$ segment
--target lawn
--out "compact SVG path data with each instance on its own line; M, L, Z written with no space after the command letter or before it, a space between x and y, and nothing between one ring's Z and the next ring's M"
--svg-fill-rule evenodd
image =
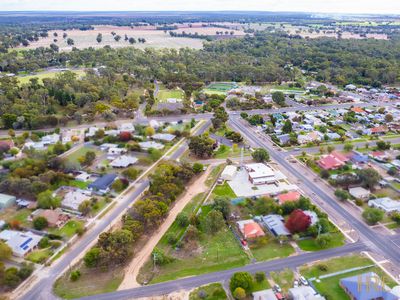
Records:
M274 282L280 286L285 293L287 293L289 288L291 288L293 287L294 275L293 271L287 268L279 272L270 272L270 275Z
M261 247L254 247L250 246L251 251L254 257L257 261L264 261L276 258L280 258L289 256L295 252L292 246L288 243L282 244L282 245L278 242L274 240L271 240L265 245Z
M221 300L228 299L225 291L220 283L213 283L208 285L202 286L193 290L189 295L189 300ZM199 292L205 293L205 297L201 295L201 293Z
M70 186L76 187L82 189L86 189L90 183L91 182L87 182L76 180L72 180L67 184Z
M317 244L314 238L310 238L308 239L304 239L297 242L298 246L304 251L318 251L322 250ZM332 239L330 243L323 249L326 249L333 248L343 246L345 243L345 239L342 233L338 232L336 233L332 233L331 235Z
M84 225L82 221L73 220L69 220L64 226L60 228L54 228L49 230L50 233L62 236L62 237L69 238L73 236L78 228L82 228Z
M124 276L124 272L122 267L116 267L112 270L100 270L102 269L88 270L82 266L81 272L81 276L78 280L74 282L69 279L70 273L69 271L56 281L53 288L54 293L58 296L65 299L71 299L110 292L117 290L122 281Z
M22 84L29 83L30 79L34 78L38 78L40 84L41 83L42 83L44 78L53 78L57 77L55 76L65 71L57 70L53 70L51 71L39 72L39 73L32 75L21 76L17 76L17 78L20 84ZM76 74L77 74L78 77L81 77L85 75L85 71L83 70L69 70L72 72Z
M166 101L170 98L180 99L183 99L184 97L185 96L183 91L179 89L171 90L163 90L165 89L158 91L157 97L156 97L159 102L168 102Z
M270 289L271 287L269 283L265 278L262 282L258 282L255 280L254 280L252 288L252 292L261 291L261 290Z
M345 294L343 290L339 285L339 279L353 276L367 272L374 272L383 278L384 278L386 284L391 287L396 284L386 276L382 269L376 266L371 266L375 264L368 258L360 255L353 255L349 256L339 257L324 261L301 267L300 273L307 278L316 278L320 276L330 274L341 271L364 266L369 268L353 271L346 273L322 279L320 279L320 282L312 281L319 293L327 297L327 299L349 299L349 297ZM327 267L327 271L322 271L319 266L323 265Z
M237 196L227 182L226 181L221 185L216 185L212 193L214 197L223 196L231 198L236 198Z
M102 153L100 151L93 147L85 146L83 146L70 154L70 155L67 156L66 161L66 166L68 167L75 168L73 167L78 168L80 165L78 161L79 158L83 156L88 152L90 151L94 151L96 154L96 156L98 156Z
M239 157L241 154L241 148L237 147L229 147L225 145L221 145L214 153L214 158L218 159L222 159L235 157ZM250 154L249 150L244 150L244 156L246 156Z
M46 248L46 249L35 250L28 254L26 258L28 260L35 263L39 263L40 264L45 262L53 253L50 248Z
M246 265L249 261L249 259L236 239L231 231L226 227L214 235L202 234L200 240L198 249L194 251L189 250L185 255L182 249L178 251L173 250L169 255L175 255L175 260L170 263L158 268L150 282L155 283L167 281L189 276L230 269ZM139 279L144 276L148 275L152 268L152 261L148 261L145 266L141 269L141 275L139 275Z

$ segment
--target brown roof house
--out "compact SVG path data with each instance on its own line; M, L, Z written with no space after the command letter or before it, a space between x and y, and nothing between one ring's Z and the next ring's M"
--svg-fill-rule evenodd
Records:
M70 216L64 213L61 209L58 208L54 210L48 209L38 209L31 214L31 218L33 219L39 217L43 217L47 219L49 228L50 227L55 227L59 228L63 226L70 218Z

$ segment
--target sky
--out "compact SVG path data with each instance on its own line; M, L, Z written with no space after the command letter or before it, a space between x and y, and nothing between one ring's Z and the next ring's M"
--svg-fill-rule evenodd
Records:
M108 0L0 0L0 11L52 10L93 11L160 11L164 10L187 11L237 10L242 11L250 10L257 11L295 11L308 12L365 14L363 13L384 14L400 14L400 0L144 0L116 0L112 1Z

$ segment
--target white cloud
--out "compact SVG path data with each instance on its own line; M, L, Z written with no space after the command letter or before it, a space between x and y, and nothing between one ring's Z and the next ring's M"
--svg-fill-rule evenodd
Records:
M5 0L0 0L0 10L64 10L105 11L141 11L145 10L149 11L172 10L180 11L197 10L244 10L267 11L295 11L339 13L377 13L400 14L400 0L327 0L323 1L319 0L221 0L119 0L112 1L108 0Z

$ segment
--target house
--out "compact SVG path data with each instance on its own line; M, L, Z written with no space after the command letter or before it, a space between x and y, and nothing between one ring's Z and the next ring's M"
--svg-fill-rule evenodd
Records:
M338 169L342 167L346 164L345 161L342 160L341 157L336 155L332 153L324 156L320 159L317 162L318 166L325 170L333 170Z
M240 231L246 240L247 239L252 239L260 237L265 236L265 234L260 225L253 220L245 220L241 221L238 221L237 224Z
M275 295L275 294L272 289L265 289L267 290L263 290L255 292L252 293L253 299L254 300L275 300L277 299Z
M54 210L48 209L38 209L31 214L31 218L32 220L38 217L43 217L47 220L48 224L49 227L58 228L62 227L70 218L67 214L63 213L61 209L58 208Z
M374 151L370 153L369 156L375 160L379 162L384 162L388 160L389 158L387 154L385 152L381 151Z
M234 165L227 165L221 174L220 178L221 177L224 180L232 180L235 176L237 172L237 167Z
M276 236L288 236L291 234L290 233L285 226L284 222L284 218L280 215L274 215L270 214L272 215L263 216L261 217L261 221L264 227L266 227L270 232Z
M310 286L297 286L299 287L290 288L288 294L289 292L290 299L297 300L321 300L325 299L324 297L320 295Z
M81 138L81 130L77 129L67 129L69 130L65 130L61 135L63 144L71 142L79 141Z
M68 209L76 212L79 211L79 205L83 202L87 200L90 200L90 195L89 197L88 192L77 188L69 188L67 192L64 194L63 199L61 203L62 208Z
M158 134L154 134L152 137L153 140L157 140L166 142L170 142L174 140L176 137L175 135L166 133L156 133Z
M76 177L75 175L75 180L79 181L84 182L88 181L90 179L91 175L85 172L80 172Z
M162 124L158 121L153 119L154 120L150 120L149 125L149 126L154 128L155 129L159 128Z
M388 133L388 128L385 126L375 126L377 127L373 127L368 130L370 134L374 135L385 134L387 131Z
M5 230L0 233L0 240L3 240L12 250L14 256L20 257L24 257L28 253L32 251L38 244L42 237L31 232L23 232L11 230Z
M369 272L358 275L341 279L339 283L342 288L351 299L358 300L372 300L376 299L387 300L398 300L400 296L398 293L398 289L396 286L392 289L385 285L383 281L375 272Z
M392 199L389 197L382 197L384 198L373 199L368 201L368 206L377 208L381 209L387 213L398 212L400 212L400 201L396 201Z
M341 136L335 132L330 132L326 133L326 134L330 140L337 140L341 138Z
M125 168L136 163L138 160L135 156L122 155L113 160L110 164L111 167L118 168Z
M110 187L117 177L117 175L115 174L108 174L104 175L88 185L88 189L96 193L103 194L104 194L110 191Z
M118 130L121 132L126 132L133 133L135 130L135 128L133 124L131 123L123 123L118 126Z
M369 198L370 194L370 191L362 187L355 187L353 188L349 188L349 191L350 195L357 199L365 200Z
M46 146L46 145L50 145L55 144L60 141L60 135L55 133L54 134L48 135L43 136L41 140L42 143Z
M101 129L102 131L103 129L104 128L100 128L93 126L91 127L89 127L87 132L85 134L86 137L92 137L96 135L97 131Z
M276 178L274 170L268 166L262 163L252 163L254 164L249 164L245 165L245 167L248 173L248 178L251 183L255 185L272 183L276 181Z
M289 191L291 192L282 193L284 194L279 194L277 197L278 203L281 205L285 203L286 202L297 201L300 199L301 195L298 191Z
M368 156L359 152L354 151L350 157L351 162L353 162L355 164L364 164L368 162Z
M104 132L106 136L114 136L114 137L119 135L120 133L120 131L115 129L111 129L107 130Z
M284 134L282 135L278 135L277 138L278 139L280 144L283 145L285 145L289 143L290 141L290 135L288 134Z
M359 107L353 107L352 106L351 111L357 114L365 114L365 113L364 109L363 109Z
M32 140L28 139L27 139L24 144L24 146L23 148L27 149L31 149L31 148L35 150L42 151L40 150L45 150L47 148L44 144L43 142L33 142Z
M118 148L118 145L117 144L109 143L104 143L100 145L100 150L104 152L109 150L111 148Z
M147 151L152 148L155 149L160 150L164 148L165 146L163 144L152 141L148 141L144 142L140 142L138 143L141 149Z
M347 84L345 87L346 90L349 90L354 91L358 88L353 84Z
M0 209L8 208L16 203L16 197L11 195L5 194L0 193Z
M112 157L116 156L121 155L127 152L127 149L123 148L113 147L111 147L109 148L107 153L108 157Z

